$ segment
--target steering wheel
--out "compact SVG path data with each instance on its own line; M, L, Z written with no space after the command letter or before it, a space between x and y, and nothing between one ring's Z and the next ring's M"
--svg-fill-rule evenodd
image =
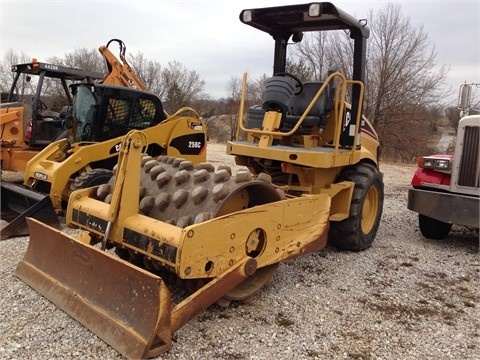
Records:
M45 103L41 100L40 99L36 99L35 101L34 99L33 107L34 111L40 115L40 112L44 110L47 110L48 108Z
M276 76L282 76L289 77L295 81L295 86L297 89L294 93L294 95L296 95L300 94L303 90L303 85L300 79L294 75L290 73L286 72L280 72L273 75Z

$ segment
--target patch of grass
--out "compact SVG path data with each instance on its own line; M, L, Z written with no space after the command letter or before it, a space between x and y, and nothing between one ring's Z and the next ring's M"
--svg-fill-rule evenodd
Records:
M320 353L318 351L309 349L307 351L307 356L310 357L316 358L320 357Z
M278 313L276 317L276 321L278 325L285 327L286 327L290 326L294 324L294 321L290 319L287 318L284 314L280 313Z
M433 287L429 284L424 282L417 282L417 284L420 288L425 289L430 289Z
M284 317L282 317L277 319L277 324L281 326L286 327L290 326L294 324L294 321Z
M448 276L447 274L443 272L438 272L432 272L426 273L426 276L432 278L446 279Z
M224 360L238 360L245 359L245 357L243 354L227 352L223 352L221 353L216 355L220 356L217 358L220 358Z
M206 312L202 314L198 316L197 316L196 320L201 323L207 321L214 319L214 315L212 313Z
M406 305L402 305L383 303L385 304L368 304L368 308L369 307L374 310L397 319L403 317L407 316L412 317L421 317L425 316L428 317L435 316L439 314L439 312L433 308L421 306L422 307L415 307Z
M350 359L361 360L366 360L371 358L370 354L369 354L365 352L362 352L358 353L350 353L348 354Z
M450 326L455 326L455 316L453 314L449 313L445 313L444 312L443 317L445 321L445 325L446 324Z

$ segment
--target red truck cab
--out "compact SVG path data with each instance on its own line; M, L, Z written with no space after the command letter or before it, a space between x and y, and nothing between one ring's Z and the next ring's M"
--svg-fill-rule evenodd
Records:
M422 156L418 158L418 167L412 179L412 187L408 193L408 209L418 213L420 230L423 236L433 239L444 239L448 234L453 224L475 228L479 228L480 162L480 115L473 115L462 118L459 123L456 140L454 155L441 154L429 156Z

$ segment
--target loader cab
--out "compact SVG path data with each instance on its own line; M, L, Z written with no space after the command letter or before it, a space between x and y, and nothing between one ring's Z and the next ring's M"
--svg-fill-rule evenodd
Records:
M140 90L117 86L98 84L81 84L71 86L71 91L73 95L73 104L71 113L67 117L67 136L70 144L79 143L99 142L125 135L131 130L142 130L157 124L166 118L161 101L156 95Z
M23 136L22 140L31 148L42 148L55 140L66 137L65 124L65 107L72 104L72 99L68 85L80 82L92 82L103 78L103 74L64 66L39 62L35 59L30 63L13 65L11 70L15 73L11 88L6 101L11 102L17 99L18 103L23 105L23 119L19 123L18 134ZM56 89L55 94L47 94L46 89Z

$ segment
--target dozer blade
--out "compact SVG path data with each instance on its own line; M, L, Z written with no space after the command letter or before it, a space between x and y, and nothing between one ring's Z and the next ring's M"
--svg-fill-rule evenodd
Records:
M15 275L47 298L128 358L142 358L151 357L168 350L171 346L171 300L170 292L159 277L92 246L84 244L61 232L28 217L27 221L31 235L27 252L15 271Z
M153 357L169 350L172 344L172 334L190 320L255 273L257 269L257 262L253 258L245 257L173 307L170 292L160 277L133 265L109 253L83 243L60 231L31 218L26 218L31 234L27 251L14 274L82 324L126 357L136 359Z
M1 186L2 208L2 214L7 211L13 215L11 220L3 219L9 221L8 225L1 229L1 241L12 237L29 235L28 227L25 218L30 217L40 220L44 223L59 229L61 228L60 222L55 212L49 196L34 191L26 187L11 183L2 181ZM6 206L8 210L4 208Z

